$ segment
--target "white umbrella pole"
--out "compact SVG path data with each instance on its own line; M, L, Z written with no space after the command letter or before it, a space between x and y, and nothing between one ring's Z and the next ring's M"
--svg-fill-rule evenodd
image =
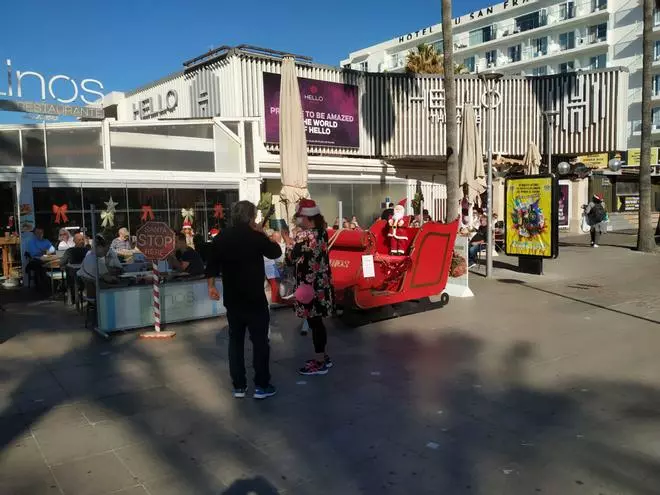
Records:
M492 173L493 169L492 158L492 139L494 130L493 107L493 92L492 81L487 81L488 87L488 121L487 144L487 155L488 159L487 166L487 242L486 265L486 277L491 279L493 272L493 255L492 257L493 245L492 214L493 198L492 199L493 192Z
M343 203L342 201L338 201L338 207L339 225L339 229L340 231L343 227Z

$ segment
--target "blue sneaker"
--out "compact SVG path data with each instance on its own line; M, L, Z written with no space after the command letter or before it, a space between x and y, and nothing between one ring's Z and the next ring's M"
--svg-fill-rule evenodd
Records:
M277 391L275 387L271 385L264 388L260 387L256 387L253 396L254 399L259 399L259 400L268 398L276 395Z
M241 399L246 397L247 392L247 388L246 387L244 388L237 388L233 389L232 394L234 398Z

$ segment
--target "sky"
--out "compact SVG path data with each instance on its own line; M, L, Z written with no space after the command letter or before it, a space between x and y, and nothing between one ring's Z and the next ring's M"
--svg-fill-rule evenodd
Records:
M246 0L235 2L223 0L71 0L63 1L41 0L23 1L1 0L0 57L0 92L6 91L6 67L3 61L9 57L15 70L40 72L43 76L64 74L78 81L86 78L97 79L103 83L105 92L130 90L182 69L182 62L221 45L249 44L309 56L316 62L335 66L351 52L442 21L439 0L335 0L326 3L297 0ZM453 18L497 1L485 0L466 0L454 7ZM29 123L21 113L0 111L0 123ZM25 99L38 100L35 86L25 85Z

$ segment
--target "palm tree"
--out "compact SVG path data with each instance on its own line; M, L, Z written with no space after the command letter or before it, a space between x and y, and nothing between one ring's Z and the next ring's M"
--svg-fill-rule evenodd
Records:
M642 120L639 183L640 200L639 205L639 224L637 242L637 250L644 252L652 252L656 247L651 211L651 185L650 158L652 116L651 104L653 51L654 40L652 40L654 8L656 0L643 0L643 37L642 98Z
M443 67L444 55L438 52L434 45L426 44L421 44L408 53L406 63L406 72L410 73L425 74L444 74L444 69ZM466 74L470 71L462 64L454 64L454 70L455 74Z
M456 82L454 75L455 70L453 58L452 19L452 5L451 0L442 0L442 28L444 53L443 58L445 101L445 113L447 176L446 182L447 190L447 221L453 221L458 218L460 213L459 206L460 197L459 184L459 175L457 153L458 143Z

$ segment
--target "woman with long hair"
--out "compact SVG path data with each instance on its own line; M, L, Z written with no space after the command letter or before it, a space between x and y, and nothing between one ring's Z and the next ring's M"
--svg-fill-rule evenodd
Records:
M308 361L298 372L304 375L325 375L333 364L327 353L327 334L323 319L331 315L334 308L334 295L332 286L330 265L328 252L329 248L326 222L314 200L301 199L296 214L296 223L300 228L295 237L293 246L287 252L287 261L295 267L296 278L295 311L297 316L306 320L311 330L315 353L315 358Z

